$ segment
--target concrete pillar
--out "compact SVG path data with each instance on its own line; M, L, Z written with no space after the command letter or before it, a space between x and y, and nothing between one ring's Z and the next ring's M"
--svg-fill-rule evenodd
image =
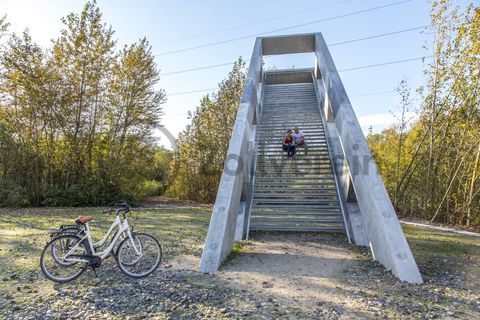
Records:
M350 172L358 203L366 230L370 246L375 259L382 263L386 268L390 269L400 280L412 283L422 283L423 281L386 190L355 114L346 93L327 46L321 34L316 34L316 44L315 51L330 104L335 121L334 121Z
M241 209L241 195L246 200L250 187L250 170L253 159L252 144L252 125L257 106L257 84L261 75L261 59L262 53L261 38L257 38L250 64L245 87L241 100L231 138L224 167L219 186L200 263L199 270L203 272L213 272L218 270L222 262L231 251L237 231L237 223Z
M236 241L241 240L244 238L244 234L245 220L246 214L247 204L245 201L241 201L239 205L239 210L236 223L236 227L234 240Z

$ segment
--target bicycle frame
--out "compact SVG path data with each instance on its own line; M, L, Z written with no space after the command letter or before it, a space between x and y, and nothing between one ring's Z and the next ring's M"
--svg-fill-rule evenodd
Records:
M90 229L88 222L85 225L85 234L80 241L75 244L65 255L63 258L65 261L72 262L89 262L88 260L80 258L74 257L68 257L74 253L86 239L91 255L96 256L103 260L110 254L113 249L115 245L122 235L122 234L126 233L136 253L141 256L142 254L142 250L141 246L137 246L133 238L129 224L127 218L124 219L122 224L118 215L112 225L107 234L101 241L105 242L111 232L117 223L121 224L116 234L108 247L104 251L96 253L94 243L93 245Z
M95 243L93 243L93 246L97 248L101 247L105 244L115 228L117 228L117 235L122 223L118 214L118 212L117 211L116 217L114 221L107 232L105 236L99 241Z
M93 243L93 246L97 248L102 247L107 241L114 230L115 230L115 235L117 232L121 225L121 221L119 216L118 209L116 212L116 217L106 234L102 239L97 242ZM72 225L67 228L63 228L63 225L58 231L56 230L51 233L51 237L52 239L59 236L63 234L67 231L71 230L72 233L79 234L85 232L85 228L84 226Z

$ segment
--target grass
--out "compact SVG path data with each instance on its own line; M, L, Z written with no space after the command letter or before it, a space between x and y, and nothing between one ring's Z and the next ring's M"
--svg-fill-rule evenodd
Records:
M440 255L455 258L461 258L466 255L479 255L480 245L480 237L477 237L450 232L448 232L409 225L403 225L403 229L406 236L413 247L412 250L416 251L417 255L417 258L424 258L433 255Z
M56 209L0 209L0 309L13 296L20 304L23 299L25 305L32 297L53 294L56 285L44 278L39 269L39 258L41 251L49 238L49 229L54 229L63 224L71 224L77 215L94 215L94 220L91 224L94 235L97 239L108 229L114 217L101 214L101 208L58 208ZM464 274L465 286L475 292L479 292L480 282L480 238L408 225L404 225L403 229L425 280L436 284L446 271L453 274ZM147 209L133 209L130 222L137 231L150 233L157 237L163 247L165 258L168 260L178 255L191 255L200 257L210 218L211 209L180 207L175 208ZM362 272L374 272L374 277L384 274L383 267L373 267L366 249L352 247L358 258L358 264L365 268ZM232 250L232 256L243 252L253 242L249 241L236 241ZM381 295L390 294L400 300L410 301L408 288L403 291L378 293ZM399 283L392 277L390 288L397 287ZM427 304L436 305L428 298L418 298ZM425 286L423 290L428 297L431 287ZM359 285L374 286L379 284L358 283ZM458 291L452 287L452 292Z
M238 254L242 252L242 248L243 249L253 244L253 241L249 240L242 240L240 241L235 241L231 251L231 254Z
M20 209L16 210L0 209L0 263L2 267L0 273L0 296L8 296L14 293L25 291L23 295L27 298L29 293L36 293L44 290L51 293L52 283L44 279L39 270L39 257L44 246L49 240L49 230L58 228L61 224L72 224L78 215L94 215L94 220L91 224L94 239L100 239L108 229L115 217L100 213L101 209L68 208L70 209ZM182 208L165 209L136 209L132 210L130 221L136 231L152 233L160 242L163 248L164 258L168 260L176 255L185 254L200 256L210 217L210 209Z
M476 265L480 260L480 237L471 236L414 226L408 225L402 225L403 229L416 260L419 265L424 266L424 269L432 268L444 270L445 272L462 271L478 276L475 278L480 279L480 270Z

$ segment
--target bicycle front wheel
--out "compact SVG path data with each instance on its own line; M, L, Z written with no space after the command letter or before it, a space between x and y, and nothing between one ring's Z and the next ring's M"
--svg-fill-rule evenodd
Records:
M162 249L160 244L157 239L150 235L145 233L134 233L132 235L133 241L127 236L120 244L117 251L117 263L121 271L130 277L137 278L142 278L147 276L154 272L157 269L161 262L162 256Z
M74 235L66 234L55 238L46 245L40 257L40 266L43 273L50 280L57 282L66 282L74 280L82 274L85 270L85 264L79 261L75 257L88 254L84 243L78 243L82 240Z

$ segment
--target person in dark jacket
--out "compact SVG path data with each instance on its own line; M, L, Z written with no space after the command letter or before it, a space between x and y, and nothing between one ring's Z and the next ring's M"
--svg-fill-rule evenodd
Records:
M294 159L295 157L295 150L296 150L294 142L292 135L292 131L290 130L288 130L284 138L283 143L283 150L287 151L287 159Z

